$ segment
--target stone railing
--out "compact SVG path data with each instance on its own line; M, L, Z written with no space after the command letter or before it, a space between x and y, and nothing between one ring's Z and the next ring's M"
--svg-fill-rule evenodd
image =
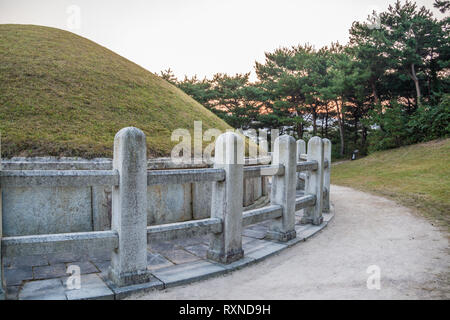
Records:
M112 256L109 277L117 286L126 286L150 281L151 274L147 269L147 244L157 240L171 240L198 235L211 234L211 239L207 258L220 263L227 264L243 258L242 239L242 228L271 218L272 222L267 237L277 241L286 242L296 237L295 224L295 212L305 208L302 223L322 224L322 212L329 210L329 188L331 160L331 144L329 140L312 137L308 143L308 154L305 149L305 142L285 135L275 140L272 164L268 165L244 166L244 159L241 136L228 131L217 138L215 148L215 162L212 168L161 170L147 170L146 137L141 130L132 127L119 130L114 141L114 156L111 170L2 170L0 161L0 187L21 188L104 186L112 186L112 221L110 230L85 232L11 236L1 236L8 233L0 224L0 259L8 257L69 252L76 254L93 254L110 249ZM147 186L190 183L206 182L212 183L211 216L204 219L148 226L147 219ZM252 210L243 211L244 178L254 178L272 177L270 205ZM296 197L298 186L302 184L297 181L304 181L304 196ZM0 297L3 292L3 284L0 288ZM0 223L2 207L0 202Z
M112 217L112 187L108 185L100 185L69 187L65 186L57 187L41 186L38 190L34 187L15 187L6 185L3 189L3 220L4 236L14 236L110 230ZM209 218L211 210L212 181L187 183L151 185L147 186L147 225L155 225ZM14 158L2 160L3 170L112 170L112 159L102 158L93 159L41 157L32 158ZM249 210L266 205L269 201L269 177L258 177L256 178L244 178L244 187L243 202L244 210ZM182 163L175 163L169 158L157 158L147 160L147 169L152 171L163 170L205 168L212 167L212 163L193 161ZM257 158L246 158L245 166L249 165L268 164L271 160L271 156L261 156Z

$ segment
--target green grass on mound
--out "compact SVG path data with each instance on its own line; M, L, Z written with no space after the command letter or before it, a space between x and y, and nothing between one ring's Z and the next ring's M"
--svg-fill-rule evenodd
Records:
M0 129L2 137L2 157L23 156L74 156L91 157L112 156L114 134L123 127L134 126L143 130L147 136L148 152L151 157L168 155L173 146L177 143L170 140L172 129L183 128L193 130L194 120L202 120L204 129L215 128L223 131L231 127L179 89L132 62L89 40L69 32L47 27L27 25L0 25Z
M394 199L404 205L418 209L421 213L449 229L450 223L450 139L438 140L425 143L375 153L367 157L353 161L347 161L333 166L331 179L333 184L348 186L353 188L371 192Z

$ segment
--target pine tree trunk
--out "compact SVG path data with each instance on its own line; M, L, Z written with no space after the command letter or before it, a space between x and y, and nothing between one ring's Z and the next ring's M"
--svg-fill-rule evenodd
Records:
M421 93L420 88L419 81L416 74L415 69L415 65L413 64L411 64L411 71L409 74L413 81L414 81L416 92L416 97L417 101L416 104L418 108L421 104Z
M341 143L340 148L340 156L344 156L345 147L344 136L344 132L342 120L337 121L339 122L340 140Z
M343 115L342 111L343 107L339 108L339 105L337 101L335 101L336 106L337 110L337 115L339 128L340 138L340 155L341 157L344 156L345 146L344 132Z
M322 115L321 126L321 136L324 137L324 120L323 122L324 118Z
M361 144L362 148L365 152L366 149L367 135L367 129L364 125L362 128L362 137Z
M316 136L317 134L317 115L315 107L314 106L313 113L313 136Z
M299 139L303 139L303 124L301 123L297 125L297 134Z
M375 104L378 105L379 103L379 99L376 89L375 82L373 81L371 81L372 92L374 99Z

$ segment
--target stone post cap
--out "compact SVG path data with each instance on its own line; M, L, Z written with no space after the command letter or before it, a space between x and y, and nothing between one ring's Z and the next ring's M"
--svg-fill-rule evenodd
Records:
M299 146L305 146L306 143L305 142L303 139L300 139L296 141L298 147Z
M133 139L145 138L145 133L141 130L139 128L133 127L127 127L123 128L117 132L114 139L127 138L135 138Z
M291 136L286 134L276 138L274 145L273 159L272 160L273 164L279 164L280 158L280 153L284 153L286 151L289 153L294 153L294 157L296 157L295 152L296 154L296 140Z
M294 143L295 145L296 141L293 136L286 134L283 135L278 137L277 136L276 142L278 139L279 143L285 142L283 143Z
M321 146L323 142L323 141L320 137L316 136L315 136L310 139L309 139L308 143L308 147L311 146L315 146L313 145L320 146ZM308 150L309 152L309 147Z
M238 134L233 132L225 132L218 137L215 143L215 152L214 163L219 165L240 164L245 164L244 153L244 141L242 137Z

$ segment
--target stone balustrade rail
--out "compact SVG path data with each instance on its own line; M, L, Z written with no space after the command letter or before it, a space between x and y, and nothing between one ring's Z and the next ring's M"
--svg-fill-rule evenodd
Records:
M129 127L119 131L115 137L113 162L102 165L100 170L2 170L0 158L0 187L79 187L101 185L112 185L112 213L111 230L101 231L13 236L5 236L0 223L0 266L2 258L26 255L50 254L66 251L85 254L93 254L97 251L111 250L112 258L109 273L110 280L119 287L149 282L153 275L147 268L147 244L152 241L181 239L186 237L210 234L211 238L207 258L218 263L229 264L243 258L245 254L242 248L242 227L268 220L272 220L267 236L274 241L286 242L296 237L295 224L295 212L304 208L302 223L320 225L323 220L322 213L330 211L329 191L330 187L331 141L315 137L309 139L307 153L305 142L286 135L280 136L275 141L271 164L244 166L243 142L240 136L231 132L224 133L216 139L214 164L212 168L148 170L145 134L137 128ZM147 186L156 185L194 183L195 182L212 182L211 214L209 218L196 220L147 226ZM243 179L271 176L270 205L243 212ZM4 297L3 274L0 269L1 286L0 297ZM296 198L298 188L304 188L303 196ZM2 221L2 206L0 202L0 221Z

